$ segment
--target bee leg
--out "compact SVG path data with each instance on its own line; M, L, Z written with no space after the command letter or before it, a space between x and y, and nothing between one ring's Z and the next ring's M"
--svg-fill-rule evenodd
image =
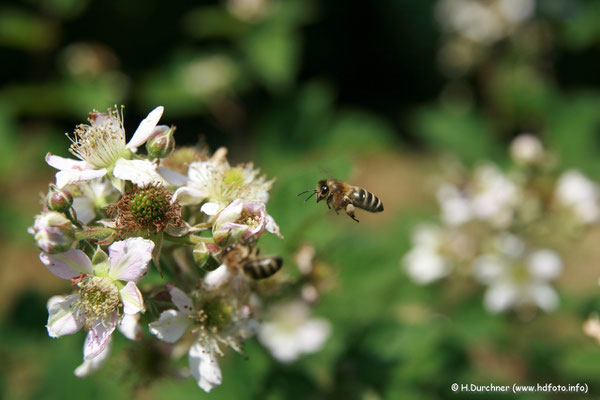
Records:
M351 203L347 205L345 209L347 215L357 222L359 222L359 220L354 216L355 207Z

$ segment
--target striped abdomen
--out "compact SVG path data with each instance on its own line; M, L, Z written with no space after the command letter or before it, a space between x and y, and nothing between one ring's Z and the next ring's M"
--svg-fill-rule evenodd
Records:
M283 261L281 257L265 257L267 258L262 258L251 261L245 264L243 267L244 272L249 276L254 279L263 279L271 276L277 272L282 266Z
M358 187L354 187L354 189L351 195L352 202L354 206L371 212L380 212L384 210L383 205L381 201L378 197L362 188Z

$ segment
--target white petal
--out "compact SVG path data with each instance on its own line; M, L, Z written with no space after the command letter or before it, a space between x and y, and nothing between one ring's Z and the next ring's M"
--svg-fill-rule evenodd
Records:
M45 159L48 164L54 168L61 170L75 169L80 170L88 169L85 161L77 160L62 157L55 155L50 154L52 153L47 153Z
M208 392L213 388L221 384L222 380L221 370L220 369L217 361L216 356L212 350L205 347L200 342L196 342L191 347L189 351L189 364L191 373L197 381L199 386L205 391Z
M422 285L431 283L448 275L451 271L451 266L443 257L427 248L419 246L414 248L405 255L403 259L403 264L406 272L415 282Z
M44 253L40 253L40 261L55 275L64 279L70 279L79 276L84 273L89 275L92 274L92 265L90 260L86 254L82 251L77 249L71 249L66 252L52 255Z
M281 362L286 363L296 360L300 353L299 349L295 346L296 342L293 340L296 336L282 335L280 329L272 323L262 323L258 335L259 342L268 349L275 359Z
M530 271L534 277L539 279L548 280L558 277L562 269L562 261L556 252L549 250L537 250L528 257L527 262Z
M128 314L124 314L118 326L119 331L126 337L131 340L140 340L142 337L142 331L141 327L138 322L139 320L139 314L133 314L135 315Z
M56 184L60 189L67 185L76 183L95 179L100 178L106 175L107 171L104 167L103 169L87 169L83 170L73 169L68 169L62 170L56 173Z
M119 291L121 300L123 304L123 310L125 314L133 315L139 312L143 311L144 307L143 298L141 293L135 284L135 283L130 281L126 284L124 288Z
M187 176L184 175L159 165L158 170L159 175L171 186L184 186L187 182Z
M318 318L320 319L312 319L308 321L301 327L298 338L299 345L304 353L312 353L320 350L324 343L330 335L331 329L331 325L327 320Z
M98 356L108 344L111 336L116 327L118 315L115 311L107 320L99 321L92 326L86 338L84 346L84 360L90 360Z
M48 312L49 314L47 326L48 333L50 337L59 337L65 335L72 334L80 330L83 325L81 321L75 317L71 308L72 304L79 299L79 295L71 295L67 296L54 296L49 299L47 305Z
M201 203L207 196L204 191L185 186L176 190L173 196L173 199L178 201L182 205L195 205Z
M204 278L204 285L207 290L213 290L221 286L226 283L229 279L231 275L227 267L224 263L216 269L207 273Z
M535 304L545 311L551 311L555 309L558 305L559 301L558 297L554 289L550 286L546 284L533 284L529 289L529 295Z
M73 207L77 215L77 219L85 224L87 224L93 220L96 216L94 208L93 201L86 197L75 197L73 200Z
M484 303L487 309L492 312L499 312L504 311L511 307L518 300L518 289L513 285L504 283L492 286L485 293Z
M169 288L169 292L172 300L174 304L181 312L189 314L193 311L193 304L191 298L181 290L176 287L171 285Z
M148 264L151 259L154 246L154 242L142 238L136 237L113 243L109 248L109 262L110 266L109 275L113 280L131 281L135 282L141 278L147 271Z
M162 182L162 178L158 173L156 164L148 160L127 160L123 158L119 158L116 163L112 174L118 179L130 181L138 186L142 186L156 182Z
M164 111L164 107L158 106L150 112L144 120L142 120L138 127L133 136L127 145L128 148L134 151L148 140L152 135L154 130Z
M184 313L174 310L166 310L161 313L159 319L149 324L149 331L159 339L169 343L174 343L183 335L192 322L186 313Z
M208 215L213 216L215 215L220 211L221 207L218 203L212 202L208 202L204 204L203 204L200 211Z
M84 360L82 364L75 369L74 373L77 377L82 378L87 376L98 370L106 361L110 352L111 344L111 339L109 338L108 342L97 356L89 360Z

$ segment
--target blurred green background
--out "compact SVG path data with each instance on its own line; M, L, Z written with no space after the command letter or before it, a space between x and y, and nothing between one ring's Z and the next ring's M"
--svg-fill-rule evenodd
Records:
M511 395L451 392L451 383L507 384L518 383L589 384L592 399L600 394L600 346L582 334L581 324L589 314L600 309L598 229L593 229L565 255L566 268L557 285L562 303L557 311L523 322L510 315L489 315L481 303L484 288L452 281L419 288L400 269L400 260L410 246L410 231L418 221L436 219L435 197L427 183L440 154L452 153L469 166L487 158L503 165L507 163L506 145L520 132L535 132L559 157L562 169L577 168L600 180L600 2L591 0L546 0L535 3L533 13L491 40L460 42L457 32L444 27L444 11L435 0L326 1L300 0L155 1L24 0L0 5L0 230L3 265L0 271L0 399L142 398L371 399L515 398ZM292 254L304 243L314 243L318 258L332 267L338 285L320 300L314 314L330 319L334 332L321 352L282 367L253 339L246 344L247 359L231 353L222 361L224 384L206 395L192 379L175 380L157 379L143 386L138 373L126 361L126 341L118 336L108 366L82 381L72 374L81 361L82 334L54 340L46 336L46 298L69 290L69 284L49 274L38 260L34 242L26 231L55 172L43 161L47 151L67 156L67 133L93 109L103 110L114 104L125 104L125 128L130 134L153 106L165 105L164 123L177 125L177 144L207 143L211 148L226 145L234 162L252 161L276 181L267 207L287 239L263 239L269 251L283 254L290 271L295 268ZM371 190L385 202L385 214L359 213L360 225L295 196L325 176L335 176ZM538 393L519 398L563 398L569 395Z

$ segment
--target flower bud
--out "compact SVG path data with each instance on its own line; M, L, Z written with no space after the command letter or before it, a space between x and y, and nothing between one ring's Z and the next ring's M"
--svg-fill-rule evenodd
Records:
M75 235L74 228L71 222L62 214L54 211L50 211L38 215L35 219L33 227L29 228L29 233L33 234L38 246L45 252L52 254L61 253L67 251L72 245L75 239Z
M51 185L48 193L46 197L46 202L49 209L53 211L63 212L67 212L73 204L73 196L68 190L64 189L60 189L54 185Z
M175 147L175 140L173 136L175 130L174 126L169 127L164 125L161 125L156 128L153 136L147 141L146 146L148 153L151 157L158 158L165 158L171 154Z
M530 165L538 163L541 161L544 155L544 149L538 138L530 134L522 134L513 140L510 146L510 154L514 161L523 165Z
M195 247L193 251L193 258L195 263L201 268L207 271L213 271L221 265L209 249L209 246L203 242L199 242Z

